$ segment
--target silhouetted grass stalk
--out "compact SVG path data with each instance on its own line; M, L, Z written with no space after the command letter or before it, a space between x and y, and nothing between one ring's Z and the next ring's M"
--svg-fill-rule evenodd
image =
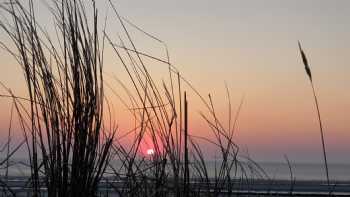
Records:
M322 148L323 152L324 162L326 175L328 187L330 186L329 174L327 158L326 149L325 144L323 127L321 117L318 101L312 78L312 75L310 67L308 61L304 52L301 46L300 42L298 42L299 50L303 61L304 67L305 65L305 70L309 78L312 89L314 100L316 107L318 120L321 137Z

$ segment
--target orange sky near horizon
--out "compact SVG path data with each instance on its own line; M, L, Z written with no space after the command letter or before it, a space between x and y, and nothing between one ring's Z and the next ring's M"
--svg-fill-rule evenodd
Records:
M349 13L350 2L345 0L334 1L318 0L300 2L272 0L264 1L242 0L225 0L218 2L208 0L178 1L167 1L155 0L144 2L130 0L115 2L121 14L167 43L171 61L188 80L204 95L211 94L217 111L225 124L227 115L226 83L230 91L233 109L236 110L243 95L245 99L239 119L236 140L243 149L247 148L251 156L257 160L284 161L283 155L287 154L292 162L322 162L322 151L317 119L311 88L298 51L297 40L301 41L311 66L323 121L324 121L327 150L330 163L350 162L346 156L350 149L350 94L348 90L350 83L350 36ZM22 73L15 61L4 50L0 50L1 67L0 80L18 94L25 96L25 92ZM188 98L190 106L190 131L197 135L210 136L210 132L204 120L199 116L199 112L207 112L198 98L185 84L183 89L188 91ZM138 48L159 57L165 57L163 46L148 39L135 31L130 30ZM128 79L120 63L108 46L105 61L105 71L124 79ZM0 144L7 134L10 104L9 99L0 99ZM123 107L116 107L115 116L121 130L130 128L130 118ZM161 86L161 79L167 80L167 67L160 64L148 64L150 71ZM111 18L107 31L113 34L121 31ZM0 40L7 40L4 31L0 30ZM101 3L100 8L105 13L106 5ZM112 10L108 9L108 17L113 18ZM47 27L48 17L42 17ZM47 12L41 12L39 16L46 16ZM115 100L115 106L120 106L119 102ZM0 94L5 92L0 88Z

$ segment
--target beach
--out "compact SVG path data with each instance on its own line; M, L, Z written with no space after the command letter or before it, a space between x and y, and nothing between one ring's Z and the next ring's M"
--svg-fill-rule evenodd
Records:
M350 196L350 181L342 181L332 182L330 186L331 190L327 189L329 188L325 181L296 181L292 183L286 180L253 180L241 181L237 180L232 182L233 191L229 192L225 191L225 187L219 192L224 196L233 196L237 195L244 196L292 196L329 196L330 193L333 196ZM125 186L123 181L116 181L111 177L102 180L99 185L98 196L118 196L117 188L121 189ZM9 188L18 196L28 196L31 190L30 186L27 185L28 177L18 177L14 176L9 178L7 183ZM209 193L215 193L214 186L214 180L212 185L208 186L194 180L191 180L191 188L193 192L202 193L204 197ZM46 188L42 187L41 189L45 194ZM0 192L4 195L4 189ZM1 177L3 181L5 177Z

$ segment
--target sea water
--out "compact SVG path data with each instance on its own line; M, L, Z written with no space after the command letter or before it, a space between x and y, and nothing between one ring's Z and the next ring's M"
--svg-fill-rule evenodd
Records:
M234 166L232 169L231 176L241 177L243 170L247 178L266 178L278 180L290 180L291 178L297 180L326 180L326 175L325 168L324 164L320 163L292 163L290 167L285 163L271 162L256 162L257 165L242 163L240 167L238 167L236 172ZM329 172L329 176L331 180L340 181L350 181L350 164L342 164L328 163ZM8 174L10 176L30 176L30 168L28 162L22 159L14 159L9 163ZM206 166L209 177L212 178L219 174L220 164L222 164L218 161L207 161ZM4 176L6 172L5 166L7 166L5 162L0 169L0 175ZM117 168L120 167L121 163L120 161L113 161L112 165ZM193 170L191 173L196 174Z
M326 173L324 164L320 163L292 163L291 166L292 176L297 180L326 180ZM260 162L259 164L266 172L270 178L284 180L290 180L291 175L289 166L285 163L269 162ZM330 163L328 165L329 173L329 177L331 180L342 181L350 181L350 164L340 164Z

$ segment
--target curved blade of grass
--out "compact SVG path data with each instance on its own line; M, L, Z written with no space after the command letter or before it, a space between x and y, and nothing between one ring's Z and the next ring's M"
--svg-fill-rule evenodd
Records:
M324 161L325 168L327 181L328 187L330 186L329 177L329 173L327 159L325 143L324 136L323 127L320 112L318 101L316 94L316 93L312 79L312 75L311 72L310 67L305 54L303 50L299 41L298 42L299 49L305 68L305 70L310 80L311 85L313 93L315 105L316 105L317 112L319 125L320 132L321 136L321 140L322 144Z

